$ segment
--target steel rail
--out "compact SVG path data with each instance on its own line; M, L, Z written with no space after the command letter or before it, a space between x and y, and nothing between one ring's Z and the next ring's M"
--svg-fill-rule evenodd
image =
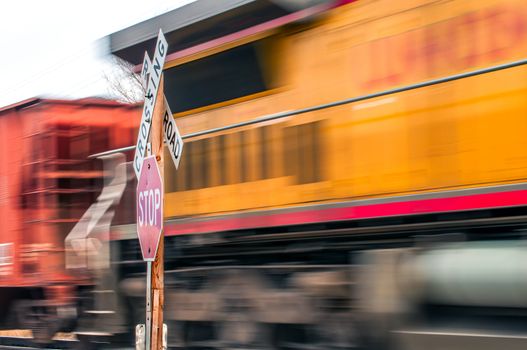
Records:
M34 338L32 337L2 335L0 335L0 349L22 349L24 350L41 349L38 345L34 343ZM52 350L60 350L69 349L76 346L73 344L78 344L78 340L58 340L54 339L51 343L47 344L47 346L43 349Z
M295 110L281 112L260 117L250 120L210 129L205 130L188 134L182 136L183 139L187 139L242 127L255 124L274 120L307 113L352 103L412 90L467 78L525 65L527 64L527 59L522 59L516 61L462 73L452 75L440 78L428 80L422 82L385 90L373 93L327 103ZM134 145L89 155L88 158L95 158L121 152L129 151L135 149Z
M166 270L165 273L188 273L205 271L222 270L230 269L247 270L279 270L302 269L320 269L324 268L326 269L330 268L337 269L349 269L352 267L347 264L313 264L309 265L305 264L293 265L294 264L289 265L283 264L285 265L229 265L207 266L190 267L178 269L170 270Z

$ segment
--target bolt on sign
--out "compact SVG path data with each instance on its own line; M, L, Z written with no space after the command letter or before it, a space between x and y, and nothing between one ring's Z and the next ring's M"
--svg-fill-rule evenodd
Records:
M154 261L159 243L163 227L163 186L160 171L155 156L149 156L144 159L139 178L136 192L137 208L137 231L140 243L143 259L146 261Z

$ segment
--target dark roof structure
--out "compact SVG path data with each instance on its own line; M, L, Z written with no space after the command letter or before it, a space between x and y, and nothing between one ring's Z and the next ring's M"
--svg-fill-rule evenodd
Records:
M145 49L152 55L159 29L162 29L169 45L169 54L202 44L287 15L318 6L331 6L336 0L197 0L197 1L111 34L109 38L110 52L115 55L135 65L142 64Z
M120 102L113 100L95 97L90 97L86 98L67 100L69 99L60 99L36 97L32 97L6 106L0 107L0 114L14 110L20 110L34 106L47 104L64 105L74 105L84 107L89 106L108 107L112 107L135 108L140 107L140 104L131 104Z

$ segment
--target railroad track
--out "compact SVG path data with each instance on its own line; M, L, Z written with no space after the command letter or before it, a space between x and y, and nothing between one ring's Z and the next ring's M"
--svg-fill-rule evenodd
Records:
M77 349L79 342L75 337L71 337L71 339L65 339L63 338L59 339L55 338L51 343L47 344L35 344L32 337L28 336L12 336L0 335L0 349L23 350L43 349L48 350L64 350ZM111 347L112 350L133 350L133 347L123 348L125 347Z
M48 344L38 345L34 343L33 338L26 337L6 336L0 336L0 349L48 349L61 350L72 349L77 342L76 340L55 340Z

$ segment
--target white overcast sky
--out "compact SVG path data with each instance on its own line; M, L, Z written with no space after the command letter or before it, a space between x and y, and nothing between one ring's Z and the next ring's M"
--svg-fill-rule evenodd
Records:
M40 96L58 98L77 98L89 96L108 96L107 82L102 77L104 72L108 73L109 67L108 60L99 39L111 33L178 7L194 0L101 0L82 1L62 0L15 0L3 2L0 14L0 48L1 46L0 64L3 68L0 90L0 107L34 96Z

